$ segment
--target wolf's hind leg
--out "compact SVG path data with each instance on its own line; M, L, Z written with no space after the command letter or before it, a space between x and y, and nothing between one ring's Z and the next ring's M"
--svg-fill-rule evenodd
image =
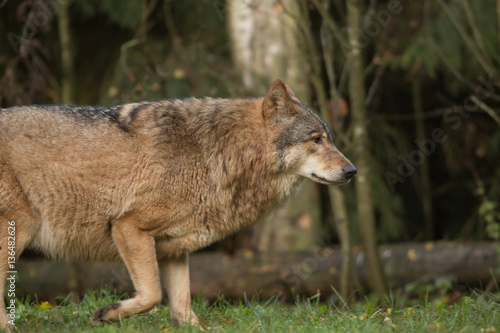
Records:
M194 313L191 308L190 281L188 259L188 253L178 258L168 258L160 260L160 269L163 283L168 295L170 310L170 316L175 323L189 323L195 326L199 325L198 317Z
M115 303L99 309L95 313L94 321L114 320L134 314L148 311L161 302L162 294L158 265L156 258L155 243L154 238L149 235L147 231L140 230L127 220L120 220L112 228L112 237L131 276L136 292L133 298Z

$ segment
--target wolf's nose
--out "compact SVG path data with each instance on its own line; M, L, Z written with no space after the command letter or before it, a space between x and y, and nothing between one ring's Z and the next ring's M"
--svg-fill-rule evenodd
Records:
M356 175L357 171L356 167L352 165L349 165L345 167L344 166L343 170L345 178L350 179Z

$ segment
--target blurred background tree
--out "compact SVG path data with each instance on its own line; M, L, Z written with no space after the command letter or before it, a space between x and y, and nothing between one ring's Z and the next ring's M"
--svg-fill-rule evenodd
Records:
M188 0L184 1L158 0L32 0L0 2L0 107L38 103L115 104L135 101L194 96L232 97L262 95L274 79L281 78L294 88L299 97L321 113L336 131L336 143L344 153L362 166L354 187L333 188L306 182L302 193L270 214L266 222L213 247L231 252L242 250L274 252L337 244L342 239L344 264L343 297L353 288L352 264L347 261L354 247L365 244L443 240L483 240L500 238L500 73L500 5L499 1L441 0L430 2L388 0L384 1L318 0ZM353 5L358 12L357 21L353 21Z

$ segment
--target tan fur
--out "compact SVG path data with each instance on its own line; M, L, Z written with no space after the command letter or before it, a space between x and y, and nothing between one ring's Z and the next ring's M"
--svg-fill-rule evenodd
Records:
M26 247L36 248L51 257L70 260L89 260L124 261L138 293L132 298L96 311L96 320L112 320L149 310L161 301L160 273L170 299L170 313L175 321L197 324L198 320L190 308L189 281L187 254L223 238L256 221L274 205L293 192L304 176L326 184L347 182L354 175L345 171L353 165L334 147L329 131L314 113L301 104L291 89L278 80L273 84L266 97L249 99L190 99L136 103L107 108L55 106L29 106L0 110L0 280L5 281L7 269L7 221L16 221L16 253L18 257ZM0 302L0 325L5 328L8 320L3 302ZM321 143L315 143L313 137L322 137Z

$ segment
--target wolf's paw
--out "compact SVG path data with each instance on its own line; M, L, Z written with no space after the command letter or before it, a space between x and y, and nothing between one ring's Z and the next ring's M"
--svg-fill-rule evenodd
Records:
M113 303L109 305L101 308L100 308L95 312L94 319L95 322L101 322L116 319L116 309L118 309L119 308L121 304L119 303Z
M13 332L13 326L9 324L7 324L1 323L0 326L0 331L4 332L9 333Z

